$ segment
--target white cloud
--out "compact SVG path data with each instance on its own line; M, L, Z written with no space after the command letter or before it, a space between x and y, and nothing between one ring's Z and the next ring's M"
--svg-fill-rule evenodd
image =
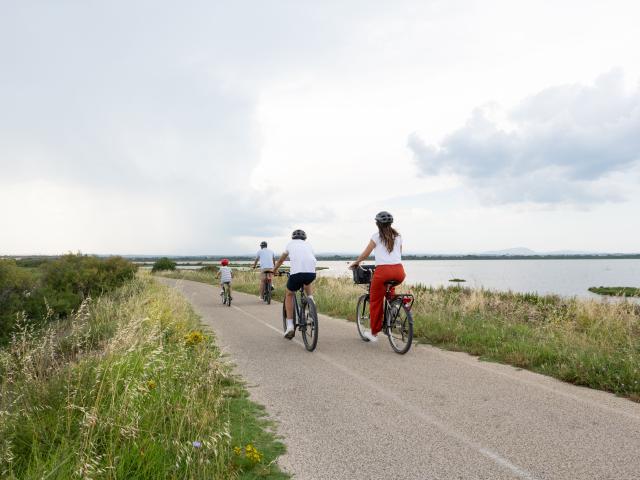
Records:
M524 100L506 116L511 128L506 128L493 121L482 108L477 108L465 125L448 135L438 145L427 145L416 133L409 136L409 147L414 153L417 163L426 176L446 173L460 176L470 188L477 190L484 200L497 203L528 202L548 204L565 203L581 204L623 200L622 192L607 180L611 174L628 170L640 161L640 87L632 92L625 91L622 73L616 70L599 77L593 86L569 85L549 88Z

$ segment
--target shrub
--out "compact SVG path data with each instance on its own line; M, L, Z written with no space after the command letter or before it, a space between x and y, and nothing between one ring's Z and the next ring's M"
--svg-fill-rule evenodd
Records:
M78 254L69 254L42 264L37 271L18 267L13 260L0 260L0 344L5 343L13 330L17 316L23 312L31 324L42 323L45 319L66 317L88 297L97 297L120 286L135 276L137 267L130 262L120 257L113 257L104 259Z
M173 261L166 257L162 257L155 262L152 268L152 272L161 271L172 270L176 270L176 262Z
M48 262L52 259L48 257L28 257L24 258L16 259L16 264L20 267L31 268L35 268L39 267L43 264Z
M137 267L128 261L120 257L112 257L105 259L91 256L68 254L54 261L44 264L43 268L42 285L42 294L56 314L64 317L76 309L86 297L95 297L120 286L126 281L134 277Z
M25 310L32 310L34 302L32 296L34 292L35 284L35 276L23 269L19 268L14 260L0 260L0 343L6 341L15 324L18 312Z

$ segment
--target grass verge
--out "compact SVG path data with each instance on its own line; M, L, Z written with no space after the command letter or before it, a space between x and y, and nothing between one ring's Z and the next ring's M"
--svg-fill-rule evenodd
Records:
M94 301L85 301L75 314L36 332L23 322L8 346L0 351L0 477L10 479L68 479L72 478L127 479L173 478L178 479L289 478L278 469L275 460L284 450L260 407L251 402L245 389L222 359L211 335L202 331L198 318L182 295L148 278L134 279L121 288Z
M421 341L452 350L464 351L488 360L501 362L549 375L568 382L608 391L640 402L640 306L631 302L605 302L549 295L545 296L463 288L458 286L433 288L415 284L409 288L416 298L413 309L415 336ZM320 277L315 282L314 298L321 312L333 316L355 320L355 305L363 290L349 279ZM233 289L257 295L259 287L257 272L235 272ZM180 271L165 275L172 278L182 278L208 283L216 283L214 277L210 272ZM284 289L284 278L275 277L274 299L282 300Z

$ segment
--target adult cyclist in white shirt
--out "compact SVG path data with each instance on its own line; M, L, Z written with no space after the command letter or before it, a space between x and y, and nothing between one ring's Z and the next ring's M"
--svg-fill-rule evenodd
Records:
M283 253L274 266L275 273L278 269L288 257L290 261L290 275L286 287L285 310L286 308L286 323L287 325L284 336L288 339L292 339L295 334L293 319L293 298L297 290L304 286L304 290L307 297L313 299L313 295L312 283L316 277L316 259L314 253L310 244L305 241L307 237L305 232L301 230L295 230L292 234L292 239L287 245Z
M267 279L272 279L275 260L275 255L273 251L267 248L267 241L262 241L260 245L261 249L257 254L252 268L256 268L259 261L261 272L260 289L260 298L263 298L264 290Z

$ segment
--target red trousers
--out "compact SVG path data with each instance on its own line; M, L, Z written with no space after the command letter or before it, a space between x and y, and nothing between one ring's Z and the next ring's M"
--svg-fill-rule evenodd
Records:
M386 290L385 282L392 281L402 282L405 278L405 272L402 264L396 264L394 265L381 265L376 267L371 284L370 293L370 318L371 334L376 335L381 331L383 322L383 311L384 297ZM395 294L395 290L393 287L390 292L391 296Z

